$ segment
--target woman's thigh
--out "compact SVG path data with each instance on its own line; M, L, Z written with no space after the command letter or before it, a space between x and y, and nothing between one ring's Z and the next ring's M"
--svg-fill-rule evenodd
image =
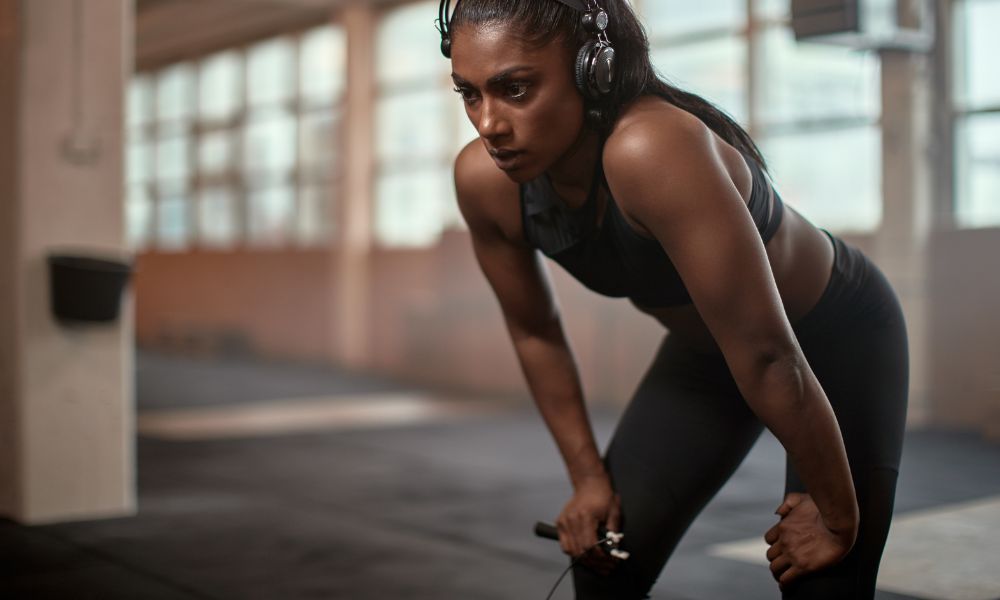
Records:
M662 346L621 418L604 459L616 490L622 496L623 546L632 555L609 576L601 577L580 566L574 568L574 582L578 599L604 599L629 600L646 596L673 550L695 517L740 464L761 432L762 426L742 399L721 357L700 357L684 350L668 338Z

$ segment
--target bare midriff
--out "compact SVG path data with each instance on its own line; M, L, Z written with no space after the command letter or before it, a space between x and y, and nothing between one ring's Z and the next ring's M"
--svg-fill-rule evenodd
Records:
M832 244L827 236L786 205L782 222L778 230L765 246L773 274L789 321L793 324L806 314L816 304L823 292L830 277L834 254ZM701 352L718 352L718 348L707 327L699 315L694 305L690 304L666 307L646 307L635 305L638 309L654 318L673 334L679 337L689 346Z

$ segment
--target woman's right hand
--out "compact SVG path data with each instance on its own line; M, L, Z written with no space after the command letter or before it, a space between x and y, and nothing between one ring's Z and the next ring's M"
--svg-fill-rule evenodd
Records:
M578 483L574 494L565 506L556 521L562 551L574 558L580 558L582 564L603 575L609 574L618 561L595 546L598 542L597 533L598 527L602 525L610 531L620 532L620 497L615 493L607 475L589 477Z

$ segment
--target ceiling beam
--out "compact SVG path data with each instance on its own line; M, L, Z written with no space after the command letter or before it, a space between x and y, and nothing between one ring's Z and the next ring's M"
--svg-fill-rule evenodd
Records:
M399 4L406 0L136 0L135 45L135 70L140 71L153 69L172 63L193 58L217 51L330 21L338 9L346 5L361 3L376 6Z

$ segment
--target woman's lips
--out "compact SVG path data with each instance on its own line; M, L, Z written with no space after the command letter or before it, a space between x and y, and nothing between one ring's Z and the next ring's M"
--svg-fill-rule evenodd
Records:
M517 167L517 159L522 153L521 151L507 150L493 150L490 153L495 163L501 170L508 171Z

